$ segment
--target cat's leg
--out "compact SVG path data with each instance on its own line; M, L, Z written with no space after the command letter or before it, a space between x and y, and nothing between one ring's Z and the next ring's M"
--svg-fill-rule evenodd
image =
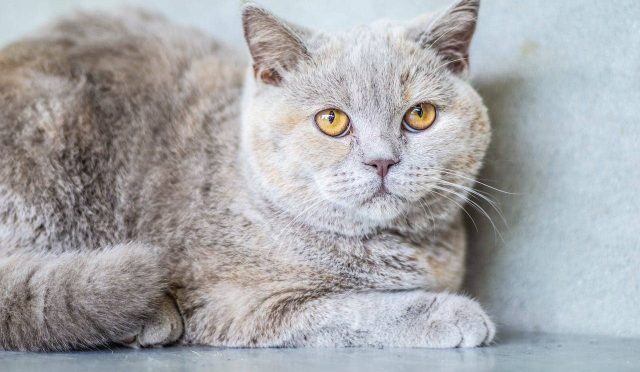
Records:
M494 324L477 302L461 295L429 292L422 290L329 293L322 289L308 290L283 289L276 292L256 291L247 288L233 296L221 297L203 307L204 302L211 298L211 294L198 297L193 310L186 308L185 343L235 347L353 347L357 346L446 348L480 346L491 342L495 334Z
M162 267L160 249L140 243L125 243L95 251L75 251L58 254L33 252L16 253L0 257L0 350L62 351L98 347L120 342L135 334L142 333L142 345L149 345L174 340L182 325L175 319L177 312L163 296L167 289L166 270ZM162 326L155 325L159 315L163 319ZM167 324L172 331L165 331ZM157 311L159 304L162 311Z
M476 301L460 295L445 293L432 293L419 290L395 292L374 292L333 295L318 301L305 309L308 329L302 329L299 337L292 341L296 344L307 346L374 346L442 348L459 347L473 347L488 344L494 339L495 327L492 321Z

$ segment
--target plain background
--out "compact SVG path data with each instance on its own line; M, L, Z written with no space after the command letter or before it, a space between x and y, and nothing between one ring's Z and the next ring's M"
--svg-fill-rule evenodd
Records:
M479 229L477 233L471 223L468 291L480 299L503 327L527 330L640 337L640 144L640 1L556 0L517 1L513 0L483 0L478 29L472 50L472 82L483 95L493 121L494 135L481 180L513 194L490 191L499 203L505 222L485 203L498 232L482 214L470 211ZM195 25L239 49L243 48L238 1L116 0L3 0L0 4L0 44L4 44L73 9L109 9L121 4L138 5L161 11L176 21ZM328 31L339 30L384 17L401 21L447 5L449 1L375 0L349 0L293 1L263 0L259 2L289 20Z

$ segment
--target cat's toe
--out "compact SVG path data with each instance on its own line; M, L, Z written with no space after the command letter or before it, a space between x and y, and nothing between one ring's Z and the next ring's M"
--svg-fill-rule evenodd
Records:
M427 337L427 346L431 348L451 348L458 347L462 341L462 334L456 325L448 321L434 320L429 323Z
M457 326L460 330L462 337L459 347L474 347L487 344L493 340L493 336L495 332L495 328L490 319L484 317L483 314L466 314L457 324Z
M448 295L442 299L431 317L430 328L433 347L474 347L488 344L493 341L495 334L495 325L476 301L462 296L452 295Z
M157 347L174 343L182 336L183 330L183 324L182 319L173 299L166 295L157 312L142 328L138 334L120 342L122 345L133 348L146 347Z
M179 339L183 332L183 325L181 316L173 299L166 295L161 305L155 316L148 322L144 326L137 338L140 346L145 347L161 346L173 343Z

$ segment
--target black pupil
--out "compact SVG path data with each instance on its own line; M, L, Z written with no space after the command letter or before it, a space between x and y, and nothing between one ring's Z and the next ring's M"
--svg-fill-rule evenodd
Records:
M334 111L330 111L328 115L327 116L327 120L331 123L333 123L335 119L335 115Z
M421 105L420 107L419 105L414 108L414 112L420 117L424 116L423 115L423 111L421 107Z

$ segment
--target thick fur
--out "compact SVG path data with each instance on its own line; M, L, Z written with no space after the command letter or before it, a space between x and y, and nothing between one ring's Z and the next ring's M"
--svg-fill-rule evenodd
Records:
M490 342L496 330L476 301L454 294L463 279L466 239L461 213L489 141L490 124L481 99L464 79L468 65L468 50L479 2L464 0L445 11L402 25L383 21L339 34L323 34L284 22L251 3L242 8L245 33L253 59L251 64L197 31L170 24L159 16L136 12L113 16L82 14L4 49L0 54L0 259L1 298L0 309L1 349L48 350L95 347L115 341L137 347L174 342L223 346L405 346L436 347L475 346ZM338 107L351 117L353 132L342 138L327 137L314 126L313 115L326 107ZM401 123L404 111L425 100L439 107L437 123L423 133L404 133ZM379 157L397 161L383 181L388 192L379 194L383 180L366 163ZM175 298L182 320L164 294L167 290Z
M153 314L163 294L163 282L166 274L162 272L158 254L150 247L125 244L93 252L70 252L58 254L44 253L20 253L0 259L0 314L2 318L0 325L0 347L4 349L27 350L66 350L104 345L128 337L143 325Z

